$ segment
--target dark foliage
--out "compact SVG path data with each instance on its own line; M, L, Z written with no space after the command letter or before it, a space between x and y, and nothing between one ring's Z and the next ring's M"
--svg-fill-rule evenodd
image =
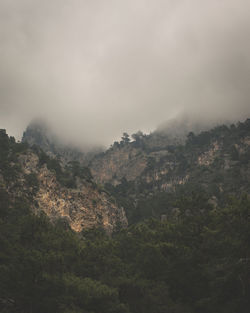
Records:
M236 127L223 127L215 129L212 133L205 133L200 136L190 135L185 148L175 148L176 158L182 162L188 162L187 155L195 152L196 147L210 145L211 135L221 139L235 166L222 173L220 159L213 163L213 169L201 167L195 170L191 164L187 164L193 172L190 182L171 193L157 192L146 198L142 193L148 188L141 183L129 182L125 179L116 187L107 185L106 189L112 194L116 194L118 200L126 205L128 215L133 224L128 229L115 232L111 238L101 229L86 230L77 235L61 221L52 225L44 214L33 215L25 198L10 196L7 184L14 181L19 170L17 160L19 153L25 153L27 146L16 143L13 138L8 138L5 131L0 131L0 173L3 177L0 186L0 312L7 313L154 313L248 313L250 309L250 202L247 196L235 197L220 202L217 207L209 203L211 194L221 194L217 189L218 183L224 183L227 193L248 182L238 163L241 158L247 163L248 152L237 155L230 140L225 139L225 134L230 134L231 138L238 138L249 132L249 121ZM40 158L40 165L47 164L49 169L54 170L61 183L73 187L76 177L92 180L89 171L76 163L71 163L64 170L59 161L50 158L39 150ZM37 185L37 178L34 174L25 176L24 186L34 189ZM137 199L127 196L135 190L141 196ZM152 168L156 165L151 159L147 165ZM167 216L161 222L159 218L167 212ZM69 181L64 181L68 177L73 180L71 186ZM205 181L210 182L205 189L203 185Z
M231 205L224 209L203 211L192 209L196 205L187 199L182 199L178 216L174 219L163 222L149 220L114 234L113 238L108 237L100 230L85 231L80 236L59 224L52 226L44 215L38 216L31 214L20 198L13 202L4 191L0 189L0 312L15 313L99 312L111 312L182 313L215 312L222 313L249 312L250 306L250 248L250 203L246 197L238 201L232 200Z

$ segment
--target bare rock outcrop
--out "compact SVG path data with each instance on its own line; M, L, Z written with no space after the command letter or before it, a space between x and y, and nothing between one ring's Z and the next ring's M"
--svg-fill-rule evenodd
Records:
M123 209L119 207L113 199L104 191L99 190L97 186L90 182L84 181L80 179L77 180L77 188L67 188L62 186L57 180L55 173L49 170L46 165L39 166L39 159L37 155L30 151L29 152L20 156L19 160L25 175L35 174L38 182L38 188L34 196L34 200L32 203L33 210L36 212L43 211L53 220L60 218L66 219L72 229L78 232L87 229L99 226L104 228L108 232L110 233L118 227L127 227L127 220Z

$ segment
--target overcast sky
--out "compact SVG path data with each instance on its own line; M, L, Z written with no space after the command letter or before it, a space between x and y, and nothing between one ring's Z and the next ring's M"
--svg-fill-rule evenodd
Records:
M121 135L123 131L132 132L139 130L150 131L163 122L184 112L194 119L214 122L243 119L250 116L250 0L244 0L77 0L0 0L0 128L6 128L9 133L18 137L33 117L41 116L48 119L58 133L67 138L73 138L78 142L84 144L89 142L108 144Z

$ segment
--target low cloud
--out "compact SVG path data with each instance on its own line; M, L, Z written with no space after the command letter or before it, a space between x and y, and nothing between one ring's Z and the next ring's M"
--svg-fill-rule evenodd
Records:
M1 0L0 8L0 126L6 128L8 132L20 138L22 132L32 118L39 116L47 119L60 136L83 146L90 143L107 145L120 136L123 132L150 131L168 119L184 114L194 121L202 121L206 124L243 119L250 115L250 6L249 0L212 0L208 1L194 0L130 0L126 1L116 0L100 1L60 0Z

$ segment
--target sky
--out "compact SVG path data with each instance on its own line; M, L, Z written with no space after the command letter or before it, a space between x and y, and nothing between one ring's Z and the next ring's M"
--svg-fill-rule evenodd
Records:
M185 115L192 121L201 121L205 124L242 120L250 116L250 0L242 0L82 0L0 0L0 128L6 128L8 133L20 139L23 131L31 120L38 117L46 119L60 136L79 145L98 144L108 145L121 136L123 132L133 133L139 130L150 132L165 121Z

